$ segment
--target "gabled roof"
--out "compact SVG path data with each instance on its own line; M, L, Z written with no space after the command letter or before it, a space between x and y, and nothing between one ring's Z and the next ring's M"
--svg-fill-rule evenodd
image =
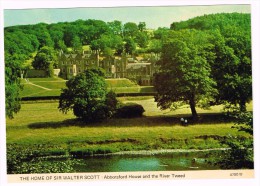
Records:
M77 54L71 54L72 59L73 58L76 58Z
M136 57L137 61L142 61L144 58L140 56L141 57Z

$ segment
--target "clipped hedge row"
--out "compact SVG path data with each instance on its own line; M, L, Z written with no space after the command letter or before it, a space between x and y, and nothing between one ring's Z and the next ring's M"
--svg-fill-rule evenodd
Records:
M118 118L129 118L142 117L142 116L145 111L142 105L141 105L134 103L126 103L128 104L123 104L118 108L117 109L114 116Z
M60 97L58 96L43 96L41 97L23 97L22 96L21 101L30 101L45 100L59 100Z
M37 97L22 97L21 100L24 101L28 101L43 100L57 100L61 97L57 96L39 96ZM127 96L131 97L144 96L153 96L157 93L116 93L116 96L119 97L129 97Z

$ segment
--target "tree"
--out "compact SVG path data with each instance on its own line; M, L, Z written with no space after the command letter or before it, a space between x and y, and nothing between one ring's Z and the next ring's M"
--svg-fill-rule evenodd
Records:
M165 37L166 39L169 32L169 28L163 28L159 27L158 29L154 31L154 39L159 39L157 40L165 41Z
M252 100L252 75L251 52L251 44L250 35L248 38L248 34L242 33L236 29L232 29L232 37L226 38L218 31L213 31L211 35L212 35L214 39L210 41L216 44L212 51L217 56L212 64L212 74L217 83L217 87L219 91L218 100L226 102L233 105L239 105L241 112L246 111L246 103Z
M135 42L136 40L136 43L140 46L138 47L145 48L146 48L149 42L149 38L147 34L148 33L142 32L138 32L136 35Z
M114 54L113 50L115 50L116 53L121 54L123 50L123 41L121 37L117 35L107 34L102 34L100 38L96 40L92 40L91 44L90 45L91 49L96 51L99 52L103 52L104 55L109 54L106 52L111 51L109 52L112 56Z
M229 135L222 143L229 146L229 150L225 152L221 158L217 162L217 164L219 164L221 168L226 169L239 169L246 168L253 169L254 167L254 153L253 132L253 113L251 112L242 112L239 110L233 110L232 114L231 112L231 118L232 116L235 120L235 124L232 128L248 133L248 137L240 138L242 137L236 137Z
M54 48L46 47L42 47L38 52L35 57L32 63L32 66L35 68L33 69L44 70L47 72L48 76L52 76L53 74L53 66L56 60L56 55L54 50L52 49Z
M125 50L125 52L132 55L136 49L136 45L133 39L131 38L126 38L125 41L125 46L124 44Z
M54 43L54 48L57 49L62 49L60 45L62 41L63 42L65 46L65 44L63 40L64 35L64 31L62 25L56 24L55 25L51 25L49 29L49 32L52 39Z
M77 36L75 36L72 41L72 47L75 52L81 52L82 50L82 44L79 37Z
M162 44L161 40L153 39L152 41L151 39L148 49L148 51L151 52L158 54L159 53L162 51Z
M115 35L112 40L113 44L112 46L114 47L111 47L115 50L115 54L120 55L121 55L124 49L124 44L123 40L120 36L116 35Z
M251 50L251 27L244 28L242 31L240 27L237 27L233 28L228 28L229 33L233 33L228 36L226 33L226 45L234 50L234 54L238 59L238 63L236 67L235 71L234 71L227 76L227 81L231 80L232 81L227 83L229 87L229 91L228 93L233 95L232 97L228 99L230 103L237 104L239 105L240 109L242 112L246 111L246 103L252 100L252 73ZM224 94L227 93L226 91Z
M113 34L121 36L122 35L123 25L122 27L122 22L117 20L116 20L112 22L108 22L107 24L112 33Z
M65 52L68 52L67 46L65 44L63 40L59 40L57 44L57 49L59 49Z
M104 72L99 69L89 69L82 73L81 73L67 81L66 84L67 88L63 89L60 96L59 105L59 110L66 114L69 110L73 110L74 115L86 122L91 122L101 120L109 117L114 110L117 102L114 95L111 92L107 93L107 85L104 78Z
M4 41L5 47L5 51L13 55L13 54L26 55L26 56L31 54L33 52L38 49L39 43L35 35L27 34L26 34L20 30L16 30L15 32L9 32L5 30L5 36Z
M206 40L204 40L205 33L194 30L183 30L185 31L173 32L168 42L163 44L161 59L158 63L160 70L156 75L155 73L154 86L158 93L155 97L158 105L161 109L173 108L177 106L176 103L188 103L190 107L194 121L199 117L196 111L196 106L205 107L217 92L215 88L216 84L214 80L212 79L210 65L206 58L207 54L204 54L204 48L209 47Z
M40 23L33 26L35 27L33 29L34 35L36 35L39 42L39 46L40 48L45 46L52 47L54 46L54 44L53 40L52 40L48 30L47 28L47 24L43 23Z
M17 113L20 109L21 107L20 102L20 91L22 88L21 84L20 83L21 63L21 59L20 61L16 54L16 56L12 56L5 52L5 102L6 116L10 118L13 118L15 113Z
M79 28L72 24L70 24L66 26L64 30L64 34L63 39L65 43L65 45L69 47L73 47L73 39L77 36L79 31L78 30Z
M146 23L144 22L139 22L138 27L138 29L142 32L146 30Z
M218 102L227 103L232 105L239 106L241 111L246 111L246 103L252 100L252 74L251 51L251 14L231 13L222 13L220 14L216 14L200 16L189 20L176 23L172 23L171 28L175 30L188 29L192 29L205 30L209 31L212 37L211 42L215 45L212 50L216 57L213 63L211 64L212 68L212 74L216 82L219 93L217 97Z
M134 37L139 30L138 31L138 26L135 24L137 23L129 22L125 24L124 23L123 34L124 32L124 37Z
M86 42L89 43L94 40L100 39L101 35L106 34L109 32L109 28L105 22L100 20L92 20L90 19L85 21L85 25L87 25L87 28L85 29L86 33Z

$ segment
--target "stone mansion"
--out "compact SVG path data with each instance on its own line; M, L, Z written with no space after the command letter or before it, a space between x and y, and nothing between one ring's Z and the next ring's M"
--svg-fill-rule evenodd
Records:
M80 54L65 54L61 51L58 58L58 66L60 70L60 76L66 79L68 79L80 73L89 68L98 67L104 68L105 72L106 78L127 78L134 81L140 85L152 85L153 75L157 70L156 63L159 59L158 55L154 54L150 54L144 58L145 57L136 57L134 58L126 55L120 56L108 57L104 57L99 55L95 52L91 51L91 52Z

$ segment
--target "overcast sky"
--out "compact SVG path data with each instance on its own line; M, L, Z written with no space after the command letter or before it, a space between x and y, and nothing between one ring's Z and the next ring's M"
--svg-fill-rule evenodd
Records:
M87 19L95 19L102 20L106 22L116 20L122 21L124 23L129 22L133 22L137 23L145 21L148 28L169 27L171 23L184 20L201 15L208 14L216 13L229 12L250 13L250 5L212 5L208 6L182 6L160 7L142 7L108 8L71 8L59 9L55 8L43 9L32 9L4 10L4 27L18 25L34 24L42 22L47 23L67 22L74 21L80 19L86 20Z

